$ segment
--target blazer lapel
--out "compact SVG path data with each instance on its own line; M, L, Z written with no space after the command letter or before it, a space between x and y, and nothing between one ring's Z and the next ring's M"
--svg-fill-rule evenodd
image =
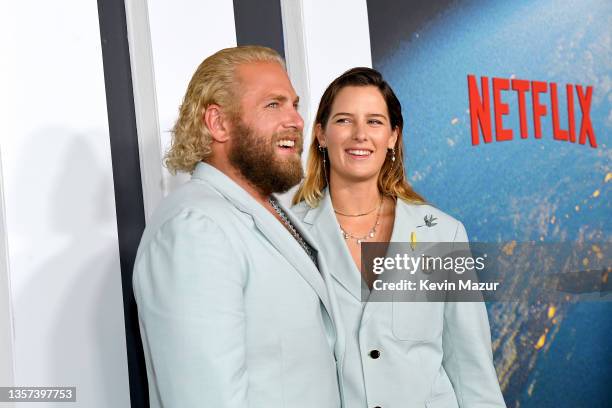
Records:
M260 206L264 212L258 216L253 216L256 226L266 237L270 242L294 267L316 292L331 316L332 310L324 280L321 273L316 266L296 240L278 220L264 208ZM292 213L279 202L279 205L288 217L291 222L298 231L317 253L320 265L321 263L317 247L311 237L306 233Z
M265 208L261 205L243 189L226 175L210 165L200 162L196 167L192 177L207 182L238 209L252 217L256 226L271 244L297 271L302 277L314 290L327 310L331 314L332 310L323 278L312 261L303 249L284 226ZM299 226L288 210L284 210L301 233Z
M322 256L320 249L320 244L317 240L294 214L291 210L286 208L279 202L278 204L282 207L289 219L298 230L302 236L310 245L316 251L320 275L322 276L326 284L321 289L330 297L326 299L322 299L323 304L327 307L328 313L334 324L334 336L333 340L335 344L336 355L340 363L339 369L342 373L342 363L344 356L345 345L344 328L342 321L339 318L339 309L336 297L329 291L333 291L329 266L328 266L326 258Z
M413 207L414 206L408 204L401 199L398 199L396 205L394 226L390 242L411 242L412 233L418 234L419 216L418 213ZM416 239L418 243L418 235Z
M325 258L325 260L331 274L359 303L368 296L367 287L364 294L361 293L363 289L361 275L356 266L345 243L335 216L334 214L330 196L326 188L323 198L318 206L309 210L305 216L303 222L312 225L311 233L317 241L320 247L328 249L327 253L334 254Z

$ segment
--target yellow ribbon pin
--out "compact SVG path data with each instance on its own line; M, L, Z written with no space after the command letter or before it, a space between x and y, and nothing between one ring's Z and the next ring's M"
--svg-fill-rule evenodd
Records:
M410 237L410 245L413 251L414 250L415 250L417 242L416 232L414 231L412 231Z

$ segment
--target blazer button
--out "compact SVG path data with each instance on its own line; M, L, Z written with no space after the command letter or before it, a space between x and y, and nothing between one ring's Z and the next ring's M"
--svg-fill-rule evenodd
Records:
M378 350L371 350L369 354L369 356L373 359L378 359L380 356L380 351ZM377 408L376 406L375 408Z

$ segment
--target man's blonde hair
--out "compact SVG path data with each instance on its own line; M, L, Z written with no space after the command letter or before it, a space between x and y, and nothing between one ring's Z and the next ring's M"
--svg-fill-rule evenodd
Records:
M191 79L179 110L179 116L172 130L172 138L171 145L164 158L164 163L171 173L182 172L192 173L197 163L209 157L211 153L212 136L203 119L204 112L210 104L220 105L228 115L237 115L239 111L239 87L235 72L237 67L242 64L258 62L276 62L285 67L282 57L272 49L260 46L240 46L221 50L207 58L200 64Z

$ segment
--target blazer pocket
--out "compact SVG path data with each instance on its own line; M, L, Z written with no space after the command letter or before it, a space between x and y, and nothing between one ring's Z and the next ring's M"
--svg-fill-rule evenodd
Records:
M447 393L442 395L426 401L425 404L426 408L458 408L458 403L455 395L453 391L453 393Z
M406 301L402 302L395 301L392 305L392 331L395 337L400 340L425 342L433 340L441 336L443 325L444 302L410 302Z

